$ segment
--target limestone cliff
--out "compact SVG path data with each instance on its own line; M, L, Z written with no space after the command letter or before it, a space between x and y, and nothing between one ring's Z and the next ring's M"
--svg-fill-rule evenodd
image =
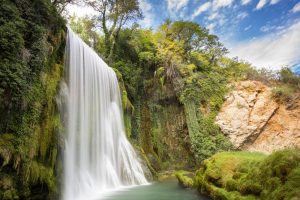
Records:
M278 104L271 97L271 92L272 88L267 86L260 82L254 81L243 81L235 85L235 89L226 97L226 100L216 118L216 122L222 130L230 139L234 146L239 149L264 152L269 153L275 150L290 147L295 147L300 146L300 99L295 99L293 103L289 105Z

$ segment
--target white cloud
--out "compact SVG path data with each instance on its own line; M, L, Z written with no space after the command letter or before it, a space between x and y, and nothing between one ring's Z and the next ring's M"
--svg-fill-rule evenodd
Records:
M275 29L275 26L265 25L266 26L262 26L260 29L261 32L269 32L271 30Z
M198 16L202 13L206 11L211 7L211 3L209 2L207 2L205 3L198 7L198 8L192 15L192 19L193 19Z
M142 25L147 26L145 27L149 27L151 26L153 22L154 16L152 12L152 5L146 0L139 0L140 7L143 13L144 17L145 18L141 21Z
M269 34L263 37L254 39L250 41L239 43L232 45L228 45L230 52L229 56L233 57L238 56L238 57L247 61L258 67L265 67L275 69L279 69L283 66L289 65L290 67L296 63L300 56L299 45L300 47L300 22L296 22L283 30L278 31L273 34Z
M186 6L188 4L189 0L167 0L167 4L169 12L176 12L180 10Z
M252 0L240 0L242 1L242 5L246 5L250 3Z
M292 12L295 13L300 11L300 2L299 2L293 7Z
M250 25L246 27L245 26L244 31L247 31L251 29L252 27L252 25Z
M260 10L261 9L268 4L273 5L274 5L280 2L280 0L259 0L258 4L256 6L256 10Z
M237 18L239 21L246 18L247 16L248 18L248 13L246 12L242 12L238 14L237 17Z
M263 26L260 28L261 33L262 32L266 32L264 33L274 31L279 31L285 28L286 27L281 25L273 26L275 25L272 26L268 24Z
M271 0L270 4L272 5L276 4L281 0Z
M226 23L227 20L223 17L219 19L218 22L219 25L222 26Z
M206 18L210 21L211 21L217 18L219 15L217 12L214 12Z
M189 0L166 0L166 2L168 13L173 20L184 19L182 18L187 18L186 14L187 10L187 6L189 2Z
M233 4L234 0L213 0L213 8L214 10L218 10L220 8L225 7L229 7Z
M258 10L263 8L268 2L268 0L260 0L256 6L257 11Z

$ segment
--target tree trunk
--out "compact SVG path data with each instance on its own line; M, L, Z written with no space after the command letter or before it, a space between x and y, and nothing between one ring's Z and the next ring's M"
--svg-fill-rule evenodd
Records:
M110 44L109 53L107 59L110 65L111 64L112 64L114 53L116 42L116 38L113 36L112 36Z

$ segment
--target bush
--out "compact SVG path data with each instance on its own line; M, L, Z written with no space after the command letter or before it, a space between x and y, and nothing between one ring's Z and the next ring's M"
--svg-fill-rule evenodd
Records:
M299 76L295 74L288 68L284 68L279 72L280 78L280 80L284 83L288 84L292 87L295 88L300 89L300 76Z
M283 85L276 87L273 89L272 90L272 98L273 98L277 101L275 102L281 103L285 103L290 102L293 98L295 93L295 89L292 88L286 85Z

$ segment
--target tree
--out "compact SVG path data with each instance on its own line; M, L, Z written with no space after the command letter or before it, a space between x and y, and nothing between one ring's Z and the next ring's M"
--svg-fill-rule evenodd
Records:
M106 49L105 52L108 62L112 63L113 56L115 49L117 40L121 29L127 22L141 18L142 16L139 6L138 0L85 0L86 3L94 8L98 13L99 11L99 16L96 17L99 22L104 34L105 46Z
M281 69L279 73L280 77L280 80L285 83L290 85L296 88L300 88L300 77L293 73L290 68L286 67L285 67Z
M67 5L67 4L74 3L75 3L76 0L51 0L51 3L56 7L58 12L61 13L64 11Z
M196 23L188 21L176 21L171 24L171 38L174 40L183 42L183 46L185 53L189 53L193 50L197 50L203 48L204 44L205 46L206 39L208 35L208 31L200 26Z
M74 31L79 35L84 42L95 49L100 39L100 36L94 29L96 25L96 21L86 16L84 17L78 18L75 16L71 16L69 22L70 26L72 29Z
M209 34L209 31L198 24L194 22L186 21L179 21L171 22L170 20L166 20L166 22L160 27L160 31L164 32L165 35L169 40L174 41L181 43L182 49L183 47L183 52L182 56L187 60L190 55L192 51L200 52L208 54L210 57L211 63L215 62L217 58L219 58L227 53L227 49L219 42L219 38L217 36Z

